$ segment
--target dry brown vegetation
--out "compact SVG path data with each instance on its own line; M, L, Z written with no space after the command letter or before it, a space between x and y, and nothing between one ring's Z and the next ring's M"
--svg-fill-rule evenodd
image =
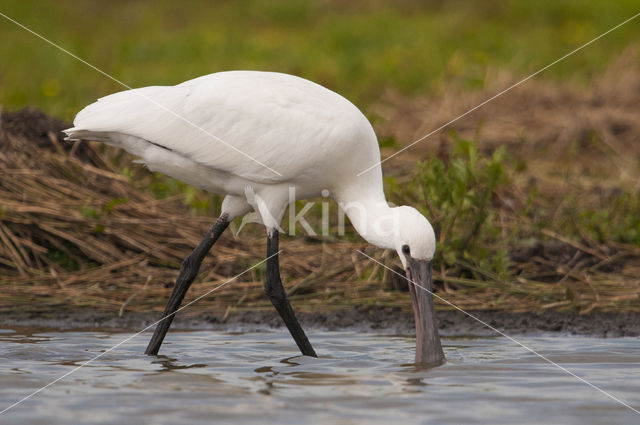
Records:
M215 219L192 216L178 197L158 200L135 188L109 165L109 160L92 144L67 144L58 131L67 125L34 110L3 114L3 124L0 136L0 200L0 284L4 287L0 308L38 311L83 306L115 310L123 308L140 311L161 307L170 291L181 261L200 240ZM294 301L308 300L309 308L324 301L340 305L354 297L359 301L373 300L378 294L381 284L363 282L354 286L350 284L362 275L365 259L353 253L354 244L339 241L308 244L300 240L284 238L281 261L288 287ZM240 239L225 233L202 268L202 274L189 293L194 298L262 260L266 247L261 232L244 231ZM267 306L268 302L262 293L262 267L256 267L213 295L198 303L197 309L214 307L220 309Z
M595 239L591 233L568 235L562 231L576 200L587 206L602 206L621 189L638 193L640 168L640 76L630 51L587 88L567 88L551 82L530 81L449 127L463 136L475 140L481 152L490 152L500 145L506 145L520 171L511 174L511 183L495 202L506 227L523 226L539 237L538 242L512 250L513 273L507 278L477 271L481 279L455 270L437 269L439 294L461 308L524 311L551 309L640 311L640 248L635 244ZM0 309L39 312L52 309L69 309L81 306L114 311L161 310L183 259L215 220L211 217L193 216L178 196L157 200L144 187L145 171L136 171L143 181L133 184L113 166L114 151L91 144L66 144L58 133L66 124L33 110L3 114L0 136L0 283L3 293ZM409 296L394 275L356 252L367 244L343 239L298 237L282 239L281 269L286 286L297 309L309 311L365 304L409 309ZM384 119L378 134L408 143L474 106L509 84L504 76L496 75L493 85L482 92L412 100L388 93L375 110ZM262 260L266 249L262 230L256 226L235 238L227 231L206 261L186 300L200 295ZM193 311L267 308L269 304L261 291L263 269L260 265L194 305ZM385 163L386 171L402 182L416 160L447 156L451 139L444 130ZM545 209L547 217L557 217L556 225L536 226L536 218L520 214L532 188L543 195L535 200L538 209ZM395 254L367 247L365 251L392 267L397 261Z
M431 155L441 155L447 144L446 130L452 129L468 140L476 140L480 149L489 152L502 145L506 145L513 156L526 161L527 176L557 189L545 191L562 194L563 188L557 185L590 189L596 186L607 188L628 184L640 189L640 134L639 130L640 104L640 74L636 49L630 47L602 75L595 77L587 87L573 87L542 79L532 79L493 100L472 113L456 121L441 132L417 144L387 163L390 171L398 166L408 170L415 160ZM390 154L427 134L515 83L519 80L505 71L496 71L486 89L478 92L457 92L453 90L438 98L420 98L409 100L394 93L386 93L374 110L384 121L377 130L381 138L392 137L402 143L385 153Z

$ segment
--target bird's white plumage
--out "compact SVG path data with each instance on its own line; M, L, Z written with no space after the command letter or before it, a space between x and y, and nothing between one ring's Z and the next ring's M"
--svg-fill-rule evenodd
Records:
M222 207L233 218L256 208L269 228L278 225L289 199L290 188L294 187L297 199L318 196L326 188L341 205L352 204L346 211L359 233L370 242L382 247L396 249L411 239L413 246L412 255L417 258L431 258L435 249L433 231L427 220L414 209L390 208L385 201L380 166L358 177L358 171L381 159L376 137L369 122L355 106L343 97L313 82L287 74L252 71L227 71L200 77L175 86L156 86L124 91L107 96L84 108L75 118L74 127L66 131L70 140L97 140L123 148L136 155L152 170L161 172L201 188L228 195ZM380 218L395 223L393 229L386 224L379 226ZM260 202L249 203L247 193Z
M197 78L175 86L157 86L125 91L107 96L88 106L76 116L70 136L83 131L111 133L110 142L126 149L131 140L115 140L119 134L137 137L168 149L202 165L252 181L271 184L317 174L323 170L322 158L331 158L335 166L335 158L357 156L364 162L376 161L379 157L375 136L368 121L353 104L337 94L321 86L298 77L277 73L246 71L233 71L213 74Z

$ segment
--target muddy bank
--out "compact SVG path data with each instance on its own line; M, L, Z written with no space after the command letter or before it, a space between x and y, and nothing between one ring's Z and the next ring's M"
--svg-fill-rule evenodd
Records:
M607 337L640 336L640 313L612 313L596 312L584 315L564 312L547 312L539 314L533 312L515 313L488 311L472 311L474 317L507 334L535 334L552 332L556 333ZM0 327L8 328L20 326L65 330L78 329L114 329L139 331L160 318L159 313L127 313L120 317L115 313L87 311L43 313L25 312L14 314L5 314L0 317ZM349 310L298 314L300 321L307 330L356 330L364 332L399 333L413 334L413 315L390 308L361 308ZM243 311L228 314L226 318L224 312L185 313L176 317L171 329L192 330L212 329L235 331L256 331L282 327L281 320L274 311ZM494 331L472 318L458 311L438 311L440 333L444 336L481 336L498 335Z

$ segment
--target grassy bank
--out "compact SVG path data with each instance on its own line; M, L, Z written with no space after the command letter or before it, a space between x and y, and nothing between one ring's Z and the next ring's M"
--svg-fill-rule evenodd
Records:
M623 158L637 158L638 106L624 106L634 92L627 89L640 85L640 73L630 68L627 83L617 91L571 90L545 86L566 102L551 113L563 124L586 98L597 97L601 110L624 109L622 113L576 123L576 137L548 139L545 125L553 124L543 115L532 122L527 110L514 110L509 118L514 131L526 126L529 139L496 144L492 127L463 121L457 130L451 129L438 134L438 143L419 148L421 161L414 163L416 152L407 149L386 172L385 187L391 202L417 206L432 220L438 236L438 254L435 261L435 282L437 294L462 308L510 311L639 311L640 221L636 213L640 198L634 163ZM55 135L64 124L38 114L25 112L3 115L2 151L0 157L3 168L0 257L5 291L3 310L56 310L83 307L113 311L144 311L161 309L182 261L212 222L211 215L194 213L214 209L215 202L203 191L188 189L131 164L129 155L97 145L67 145ZM396 254L367 246L351 228L344 237L337 237L337 217L331 204L331 228L328 237L308 236L300 228L298 238L283 237L282 269L284 282L296 307L303 311L331 310L360 305L410 310L405 281L358 253L360 249L392 268L397 266ZM263 231L258 225L248 225L237 239L227 233L204 265L190 295L192 299L263 259L265 250ZM262 291L264 268L259 266L193 307L197 311L209 309L226 312L271 308ZM387 150L399 148L390 135L403 129L393 117L381 131L389 134ZM317 203L305 216L313 229L319 230L323 211ZM534 104L547 102L546 92L534 84L530 101ZM601 147L628 146L625 156L614 150L604 155ZM605 86L613 74L619 80L622 72L604 73L597 82ZM423 103L405 101L404 108L420 108ZM476 128L472 138L464 137L469 125ZM612 140L608 132L623 127ZM436 300L440 308L451 308L444 301ZM605 166L607 161L620 165L614 169ZM432 98L429 105L447 101Z
M634 48L634 25L621 28L530 81L384 163L386 191L391 202L417 206L431 219L437 232L436 287L438 294L462 308L513 311L640 311L640 194L639 60ZM291 72L318 81L354 100L374 122L384 156L389 156L522 78L636 13L634 2L616 2L615 9L602 2L497 2L482 6L469 2L428 3L420 7L407 3L362 2L348 7L338 2L249 2L242 8L231 2L205 8L200 3L132 2L91 3L80 1L45 3L8 1L1 11L37 30L130 85L169 84L220 69L249 68ZM130 155L98 145L67 145L57 132L66 124L34 112L4 113L0 138L0 284L3 288L2 311L47 311L82 307L117 312L161 309L182 261L217 215L221 199L131 164ZM328 237L304 236L283 238L281 264L285 284L297 309L308 311L365 305L410 310L406 284L356 251L361 249L391 268L398 265L396 254L367 246L351 229L341 238L333 227ZM121 87L6 21L0 27L2 53L0 99L5 111L34 104L55 116L70 119L80 107ZM237 239L227 233L205 264L189 295L192 299L263 259L266 248L262 228L250 224ZM222 311L271 308L262 293L263 267L259 266L192 307ZM318 230L322 210L316 204L305 217ZM332 203L332 226L337 225Z

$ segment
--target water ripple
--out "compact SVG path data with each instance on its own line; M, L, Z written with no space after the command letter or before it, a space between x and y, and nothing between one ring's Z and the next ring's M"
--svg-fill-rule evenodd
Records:
M639 416L504 338L455 338L443 340L448 364L431 370L407 362L413 357L414 343L410 337L342 332L312 332L310 336L321 358L300 357L286 331L250 333L198 332L170 332L160 356L150 357L143 354L149 334L135 338L0 416L1 423L43 423L54 424L87 423L153 423L157 424L231 422L242 424L265 423L409 424L510 423L593 423L622 424L638 422ZM126 338L130 334L101 332L59 332L17 329L0 331L0 353L3 359L0 380L0 399L2 409ZM637 338L540 337L520 337L520 341L636 407L640 406L640 344Z

